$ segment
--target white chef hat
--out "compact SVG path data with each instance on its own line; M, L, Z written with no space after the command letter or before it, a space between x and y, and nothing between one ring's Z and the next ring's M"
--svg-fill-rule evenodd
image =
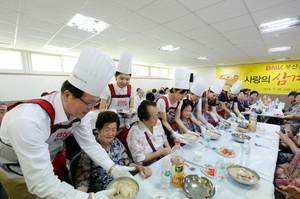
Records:
M194 94L198 96L202 96L204 91L206 90L206 82L204 78L200 77L196 77L191 87L190 91Z
M131 53L127 53L123 52L120 57L117 68L117 71L121 73L127 74L131 74L132 72L132 55Z
M91 47L84 47L74 68L71 74L68 79L71 84L77 88L91 95L98 97L107 86L107 85L112 78L116 70L115 65L112 59L108 56L102 53Z
M175 70L175 75L174 79L175 83L174 88L177 89L189 89L190 81L189 83L190 77L191 72L188 70L184 68L179 68Z
M232 94L238 94L240 91L242 84L242 82L243 81L239 80L237 82L232 85L231 90L230 90Z
M210 90L217 94L220 94L222 90L223 86L224 86L226 81L221 79L215 79L214 83L213 84L210 88Z

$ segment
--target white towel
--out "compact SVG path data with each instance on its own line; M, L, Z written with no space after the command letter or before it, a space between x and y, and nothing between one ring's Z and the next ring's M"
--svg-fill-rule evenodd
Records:
M263 179L260 179L258 183L255 185L254 185L252 189L248 191L246 195L247 197L247 199L274 199L274 185L271 183Z

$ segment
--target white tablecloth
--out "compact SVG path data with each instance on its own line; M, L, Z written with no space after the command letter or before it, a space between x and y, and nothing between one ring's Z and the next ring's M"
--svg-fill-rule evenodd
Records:
M221 191L217 190L215 196L212 198L219 199L242 199L249 198L249 195L256 195L255 192L260 193L265 189L270 189L270 187L274 188L272 185L276 163L277 155L278 151L262 147L258 147L253 144L256 143L276 148L278 148L279 139L277 134L274 132L279 130L279 126L275 125L260 123L260 127L266 129L265 137L274 138L272 139L259 138L254 135L258 134L254 132L245 133L251 137L250 144L251 148L250 157L250 164L248 167L258 172L261 177L262 182L256 185L256 187L243 185L233 180L227 175L224 185L225 189ZM182 188L176 188L171 185L169 189L160 189L160 170L161 160L150 166L153 173L148 179L144 179L139 175L135 175L135 178L139 184L140 190L136 199L148 199L152 196L157 195L163 195L171 198L172 193L177 192L183 192ZM185 153L185 159L200 165L207 164L215 164L219 155L214 151L210 149L204 149L202 159L199 163L193 160L194 153L193 152L197 150L203 150L202 144L197 141L184 147ZM226 142L231 149L232 147L233 140L230 132L225 131L222 137L216 141L211 141L211 146L217 147ZM200 170L200 168L196 166L196 170L192 172L185 166L185 174L199 174L206 177ZM240 152L233 158L236 164L240 164L241 152ZM254 199L264 199L273 198L272 194L269 198L266 195L258 196ZM216 183L215 179L209 178L214 183ZM202 137L198 139L204 141ZM170 154L169 156L163 158L170 158ZM250 194L249 190L253 189ZM273 193L271 189L269 193ZM233 131L234 134L237 131ZM263 184L268 184L267 186Z

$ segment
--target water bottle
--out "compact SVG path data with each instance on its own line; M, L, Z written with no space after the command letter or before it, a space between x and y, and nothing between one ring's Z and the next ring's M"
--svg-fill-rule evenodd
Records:
M222 189L224 185L223 186L226 176L227 173L226 168L226 164L223 157L219 156L218 159L218 160L215 165L215 178L219 185L221 189Z
M184 151L182 147L180 145L180 140L175 140L175 146L172 147L171 154L171 174L172 178L171 181L173 186L176 187L181 187L182 183L182 181L184 178Z
M248 130L252 132L255 132L256 131L257 121L257 115L254 109L254 112L252 109L252 113L251 111L249 120L248 129Z
M247 166L249 165L250 161L250 147L249 140L245 140L243 145L242 146L242 152L241 161L241 165L246 167Z
M170 167L171 169L169 159L165 158L162 160L161 167L161 188L165 189L168 188L169 188L171 180L170 182L170 179L171 176Z
M211 132L212 131L209 130L205 131L204 136L205 141L204 139L204 144L203 148L205 149L209 149L210 147L211 136Z

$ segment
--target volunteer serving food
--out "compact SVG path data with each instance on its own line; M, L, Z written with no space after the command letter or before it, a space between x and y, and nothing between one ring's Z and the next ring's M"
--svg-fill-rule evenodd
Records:
M208 101L209 109L211 117L217 122L218 120L222 118L222 117L219 116L217 112L216 105L217 99L219 95L222 91L223 85L224 87L226 80L216 79L215 80L213 84L208 90L203 93L202 97L207 99ZM207 122L206 123L201 120L203 124L205 124L208 129L214 128L214 126ZM202 117L199 115L198 113L198 117Z
M4 187L9 189L18 198L81 199L104 199L115 191L114 189L106 191L89 194L74 189L71 185L60 181L53 171L53 167L58 167L53 161L59 155L61 160L63 156L62 150L63 144L63 140L72 133L82 149L98 164L113 175L114 178L125 176L132 176L129 172L132 168L116 165L109 157L104 149L96 142L91 129L89 119L86 115L99 100L100 95L112 77L115 71L115 66L113 60L106 55L90 47L85 47L81 53L77 63L67 81L64 82L60 92L55 92L40 99L47 104L49 109L43 109L39 104L29 103L24 103L17 106L8 112L5 116L2 123L0 133L0 152L1 160L12 163L19 163L23 173L24 178L10 178L14 175L0 168L1 176L6 179ZM61 164L65 167L65 163Z
M101 94L100 111L101 112L108 110L116 112L120 112L125 111L124 113L135 113L136 111L134 108L134 98L135 96L133 87L130 84L132 65L132 53L122 53L118 65L117 70L114 76L115 76L116 82L112 84L108 84L103 93ZM120 126L118 130L118 134L124 131L128 131L130 123L132 122L132 118L121 118L120 122Z
M242 82L243 81L239 80L237 82L233 84L230 90L231 91L222 91L219 96L218 99L219 103L221 104L222 110L219 110L218 113L221 116L225 119L226 119L226 113L230 115L231 117L235 118L236 116L232 111L231 113L231 108L229 107L233 106L234 99L236 98L239 93L241 88Z
M173 137L177 139L181 139L181 143L185 143L187 144L188 142L182 139L182 136L174 131L171 126L170 123L175 117L175 112L179 105L181 100L185 97L189 88L190 71L184 68L179 68L175 70L175 74L174 78L175 84L173 88L171 89L171 93L161 96L157 99L157 106L159 113L159 117L161 120L169 142L171 147L175 144L172 138Z

